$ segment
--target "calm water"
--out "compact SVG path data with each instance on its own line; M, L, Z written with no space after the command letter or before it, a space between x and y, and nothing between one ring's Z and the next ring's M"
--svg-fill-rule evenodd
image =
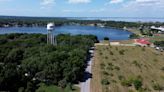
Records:
M53 32L56 34L66 34L70 33L71 35L75 35L79 34L86 35L90 34L95 35L97 36L99 40L103 40L104 37L108 37L112 40L126 40L130 38L128 38L131 33L132 32L125 31L120 29L106 28L93 27L87 26L62 26L60 27L56 27L55 31ZM47 33L46 28L42 27L12 27L10 28L0 28L0 34L13 33L40 33L45 34Z

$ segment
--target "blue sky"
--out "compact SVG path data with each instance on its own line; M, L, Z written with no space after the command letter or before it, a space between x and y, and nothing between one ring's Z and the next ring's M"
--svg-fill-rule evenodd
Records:
M24 16L38 16L57 17L164 17L164 0L0 0L0 15L5 15Z

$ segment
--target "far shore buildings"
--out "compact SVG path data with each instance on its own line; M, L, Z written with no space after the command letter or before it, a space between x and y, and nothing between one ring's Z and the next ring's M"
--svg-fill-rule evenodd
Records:
M152 31L156 33L164 33L164 27L158 27L152 26L150 27L151 31Z

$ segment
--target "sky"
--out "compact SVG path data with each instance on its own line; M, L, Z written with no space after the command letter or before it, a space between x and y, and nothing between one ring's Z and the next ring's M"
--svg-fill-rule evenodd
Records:
M17 16L32 16L51 17L147 17L164 18L164 0L0 0L0 15Z

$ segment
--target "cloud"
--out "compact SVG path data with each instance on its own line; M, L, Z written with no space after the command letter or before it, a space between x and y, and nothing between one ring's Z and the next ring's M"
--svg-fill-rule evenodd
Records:
M55 3L55 0L42 0L41 5L51 5Z
M112 0L108 3L114 4L121 3L125 0Z
M68 13L78 13L87 12L84 10L76 10L66 9L61 12Z
M90 0L68 0L68 3L74 4L85 3L90 3L92 1Z
M55 0L42 0L40 4L41 4L41 9L51 9L51 7L55 4Z
M102 9L95 9L88 11L92 13L97 13L106 11L106 9L104 8L100 8Z
M145 8L148 7L150 8L147 10L155 9L159 9L159 7L164 7L164 0L136 0L134 1L128 2L128 3L124 5L129 8L132 7L130 8L134 7L139 9L145 7Z

